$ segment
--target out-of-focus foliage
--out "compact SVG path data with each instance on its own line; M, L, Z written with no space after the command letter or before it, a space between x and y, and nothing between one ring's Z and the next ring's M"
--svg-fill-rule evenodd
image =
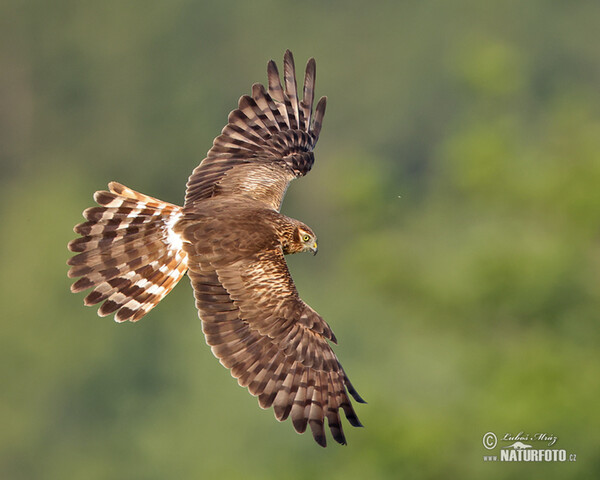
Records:
M0 6L0 262L2 334L0 338L0 477L8 479L321 478L514 478L521 473L540 478L592 478L600 475L600 328L600 47L598 41L600 5L597 1L317 2L71 1L5 0ZM206 347L186 280L139 324L118 325L82 305L82 297L69 294L66 245L93 193L114 179L153 196L181 204L186 178L211 145L239 96L264 79L267 59L281 60L285 48L293 50L299 68L309 56L317 57L317 94L329 95L328 110L312 174L291 186L283 211L310 224L320 237L318 257L298 256L289 261L302 296L331 323L341 344L336 349L351 379L370 404L356 407L366 429L346 429L350 446L319 449L308 435L297 437L288 421L281 425L230 378ZM485 461L482 438L485 432L556 434L558 447L577 454L577 462L526 465Z

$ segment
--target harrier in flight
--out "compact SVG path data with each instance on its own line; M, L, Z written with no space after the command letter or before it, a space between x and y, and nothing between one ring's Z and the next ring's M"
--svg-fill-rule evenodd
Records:
M300 252L317 252L317 236L308 226L279 212L289 182L308 173L314 162L313 150L319 136L327 99L321 97L314 111L315 60L311 58L306 65L302 101L298 99L294 59L289 50L284 55L284 87L274 61L268 63L268 90L262 84L253 84L251 96L244 95L206 156L189 178L183 208L134 191L116 182L109 183L109 191L97 191L93 197L100 206L83 211L86 221L73 228L79 237L69 243L68 248L77 254L69 259L69 278L81 277L70 287L73 292L92 289L83 302L87 305L102 304L97 312L101 317L114 313L116 322L138 321L159 303L187 272L192 285L206 341L217 358L258 401L262 409L272 407L279 422L291 417L296 432L303 433L308 425L317 444L326 447L325 417L333 438L340 444L346 444L339 413L341 408L351 426L361 426L348 394L358 402L364 402L353 387L328 342L337 343L332 330L322 317L300 298L283 256Z

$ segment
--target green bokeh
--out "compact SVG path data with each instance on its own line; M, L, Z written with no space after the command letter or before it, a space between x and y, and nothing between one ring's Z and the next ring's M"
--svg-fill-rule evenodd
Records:
M0 265L2 334L0 338L0 479L322 478L594 478L600 476L600 326L600 48L598 40L600 5L597 1L318 2L68 1L6 1L0 4ZM141 323L119 325L82 306L82 296L69 294L66 245L93 193L114 179L145 193L181 205L186 178L211 145L237 100L255 81L265 82L267 60L281 60L286 47L293 51L299 67L312 55L317 59L317 95L328 95L328 109L313 172L291 186L282 211L311 225L319 236L319 256L288 259L301 296L328 320L340 342L335 351L367 404L356 407L365 429L346 428L349 445L318 448L308 435L296 436L289 421L281 425L234 381L205 344L186 279ZM556 447L578 455L576 462L534 464L486 462L481 438L486 433L544 432L558 436Z

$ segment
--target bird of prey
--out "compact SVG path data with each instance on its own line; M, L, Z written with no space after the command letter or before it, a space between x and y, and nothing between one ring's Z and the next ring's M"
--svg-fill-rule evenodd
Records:
M325 418L333 437L340 444L346 444L339 413L341 409L352 426L361 426L348 394L363 404L328 342L337 343L334 334L323 318L300 298L283 256L299 252L317 252L316 234L304 223L281 214L280 209L289 182L308 173L314 162L313 150L319 136L326 105L326 97L320 98L314 111L315 61L311 58L306 65L302 101L298 99L294 59L289 49L284 56L283 87L275 62L268 62L268 87L254 83L251 97L244 94L206 156L189 177L183 208L142 194L115 182L109 183L109 191L97 191L93 197L99 206L84 210L85 222L75 226L74 231L80 236L69 243L68 248L77 254L68 260L70 278L80 277L71 287L73 293L92 288L84 301L85 305L101 304L97 314L104 316L114 313L116 322L138 321L160 302L174 287L186 272L190 278L205 338L213 353L249 393L256 396L262 409L273 407L275 416L280 422L290 416L296 432L303 433L309 425L316 443L326 447Z

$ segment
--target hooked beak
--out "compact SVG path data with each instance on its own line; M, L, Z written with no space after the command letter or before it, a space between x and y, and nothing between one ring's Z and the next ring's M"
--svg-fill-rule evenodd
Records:
M317 254L318 250L317 242L314 242L310 248L311 252L312 250L313 256Z

